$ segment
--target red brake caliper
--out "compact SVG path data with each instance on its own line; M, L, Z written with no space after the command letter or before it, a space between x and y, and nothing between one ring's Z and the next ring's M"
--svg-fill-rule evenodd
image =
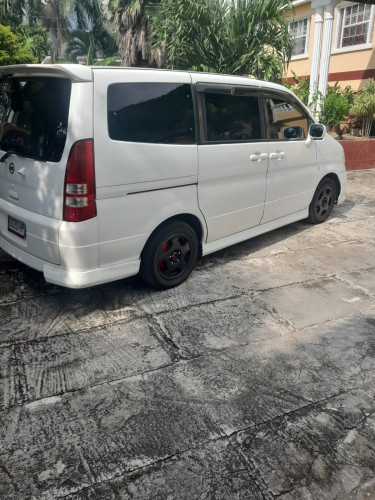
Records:
M163 245L162 249L162 253L167 252L170 246L170 242L168 241ZM159 264L161 270L165 271L167 267L166 262L164 261L160 261Z

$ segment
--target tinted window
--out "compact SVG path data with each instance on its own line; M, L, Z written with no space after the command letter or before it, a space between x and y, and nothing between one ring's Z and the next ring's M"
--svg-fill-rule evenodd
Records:
M108 89L108 126L110 138L115 140L137 142L176 144L191 144L195 142L193 105L190 85L184 84L150 83L120 83L111 85Z
M310 118L307 113L302 110L297 104L287 99L281 98L266 98L267 107L267 111L270 127L270 139L279 140L295 140L307 138Z
M254 96L233 95L228 93L224 94L208 92L204 94L205 101L207 128L207 141L248 141L261 139L261 124L258 98Z
M71 84L70 80L50 77L19 77L4 79L0 84L0 146L2 150L14 152L32 158L56 162L60 161L65 144L67 131Z

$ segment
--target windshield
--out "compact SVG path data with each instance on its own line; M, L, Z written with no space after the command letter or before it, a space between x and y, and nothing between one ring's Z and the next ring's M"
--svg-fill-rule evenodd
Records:
M4 151L10 151L23 156L46 161L59 162L64 149L66 138L71 87L71 83L69 79L45 77L9 77L0 81L0 148Z

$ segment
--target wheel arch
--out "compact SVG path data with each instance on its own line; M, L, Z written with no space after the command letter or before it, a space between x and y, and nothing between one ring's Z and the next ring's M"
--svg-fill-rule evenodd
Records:
M320 179L318 184L317 187L323 180L327 179L331 179L335 184L336 190L336 199L335 201L336 203L341 193L341 184L339 178L337 174L331 172Z
M165 220L156 227L149 236L143 247L141 254L141 257L150 242L157 231L171 222L176 221L181 221L191 226L197 235L198 242L199 246L199 258L202 254L202 245L203 241L204 231L201 220L196 216L192 214L188 213L183 213L176 215L172 216Z

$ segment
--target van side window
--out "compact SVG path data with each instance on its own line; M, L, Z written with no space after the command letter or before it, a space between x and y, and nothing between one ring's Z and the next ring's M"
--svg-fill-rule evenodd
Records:
M195 144L195 134L194 115L191 86L187 84L161 83L117 83L108 86L107 108L109 137L114 140L120 141L173 144Z
M276 98L270 97L266 98L267 113L270 130L270 140L301 140L307 137L310 120L309 115L296 103L286 98L285 99L280 96Z
M208 92L204 92L207 129L207 141L214 142L241 141L252 141L261 139L261 121L259 107L259 101L257 97L224 93Z

